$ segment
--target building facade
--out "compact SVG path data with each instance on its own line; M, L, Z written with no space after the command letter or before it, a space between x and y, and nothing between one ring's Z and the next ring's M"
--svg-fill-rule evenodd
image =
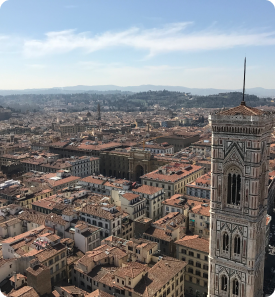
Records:
M210 225L210 245L209 268L208 297L228 296L241 297L258 297L263 296L263 287L267 202L268 172L268 165L270 145L270 135L273 125L273 115L255 108L247 107L243 100L240 106L209 115L212 132L212 163Z

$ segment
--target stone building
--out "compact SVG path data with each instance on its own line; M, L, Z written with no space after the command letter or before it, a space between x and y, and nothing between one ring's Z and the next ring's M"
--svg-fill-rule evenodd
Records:
M270 134L274 123L272 114L258 109L249 107L242 101L240 106L209 115L209 119L212 130L212 163L210 225L210 245L209 270L208 297L221 296L248 297L258 297L263 296L263 285L265 250L267 199L268 177L268 165L270 146Z
M30 263L30 267L28 267L26 271L27 275L27 281L29 286L34 288L35 290L39 295L39 296L43 296L45 294L51 294L52 291L51 280L50 268L46 266L40 264L37 260L33 259Z

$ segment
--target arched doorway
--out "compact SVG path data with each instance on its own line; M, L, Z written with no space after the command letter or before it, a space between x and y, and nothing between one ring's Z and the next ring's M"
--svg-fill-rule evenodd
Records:
M144 170L142 166L141 165L137 165L136 168L135 172L136 174L135 173L136 179L136 181L140 183L141 181L140 176L144 175Z

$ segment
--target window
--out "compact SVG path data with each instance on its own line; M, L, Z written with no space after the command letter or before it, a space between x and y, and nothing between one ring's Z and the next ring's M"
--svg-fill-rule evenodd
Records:
M208 274L207 273L203 273L203 278L209 279L208 278Z
M240 252L240 236L238 235L236 235L234 239L234 254L238 254L239 256Z
M227 198L227 202L228 204L239 205L240 203L241 182L241 178L240 174L234 172L237 170L232 170L233 172L228 174L228 179Z
M204 260L207 261L208 261L208 256L204 256Z
M193 268L190 268L189 266L188 271L188 272L193 274Z
M194 265L194 264L193 260L190 260L189 259L188 264L193 265Z
M233 295L239 296L239 283L237 279L234 279L233 282L233 286L232 291Z
M181 253L186 254L186 250L185 249L181 249Z
M53 274L53 268L50 268L50 274Z
M227 232L226 231L223 235L223 251L224 251L228 252L229 250L229 236Z
M196 274L197 276L201 276L201 272L197 270L196 269Z
M189 255L193 257L194 257L194 253L191 251L189 251Z
M197 262L196 263L196 267L201 268L201 263Z
M200 254L197 254L197 258L200 259Z
M53 263L53 259L49 260L49 265L52 265Z
M221 280L221 290L223 291L227 291L227 277L224 275L222 275Z
M56 256L55 258L55 262L59 261L59 256Z

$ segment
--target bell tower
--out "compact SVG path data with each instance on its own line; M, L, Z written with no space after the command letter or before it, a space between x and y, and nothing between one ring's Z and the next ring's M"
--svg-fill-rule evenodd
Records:
M209 115L209 120L212 130L211 182L210 236L209 274L208 289L208 297L263 297L263 284L265 249L266 221L268 174L268 165L270 146L270 136L273 125L273 114L258 109L246 106L243 90L243 100L239 106Z

